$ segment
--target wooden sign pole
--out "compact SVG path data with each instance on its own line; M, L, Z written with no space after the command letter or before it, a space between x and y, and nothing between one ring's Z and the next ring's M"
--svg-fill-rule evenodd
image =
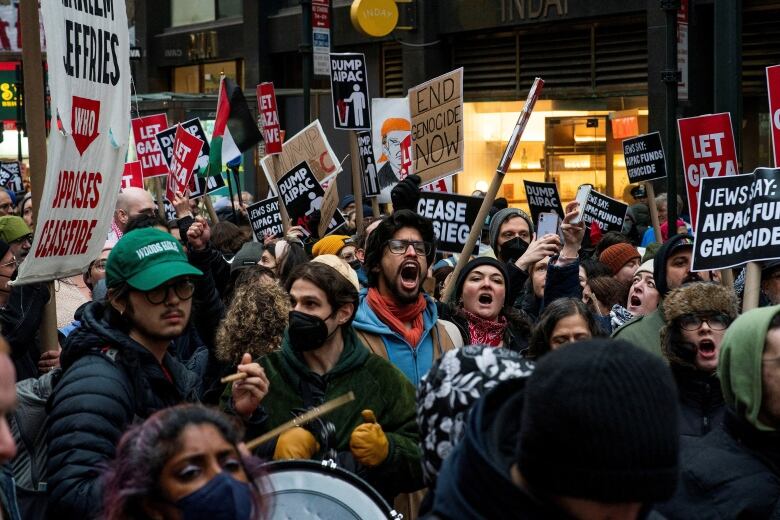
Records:
M663 242L658 215L658 211L655 202L655 197L654 188L652 182L644 182L648 203L648 208L650 212L652 226L654 230L655 240L657 243L662 244Z
M365 228L363 210L362 183L362 164L360 159L360 155L358 141L357 132L353 130L350 133L350 150L352 170L353 193L355 200L356 223L357 233L361 234Z

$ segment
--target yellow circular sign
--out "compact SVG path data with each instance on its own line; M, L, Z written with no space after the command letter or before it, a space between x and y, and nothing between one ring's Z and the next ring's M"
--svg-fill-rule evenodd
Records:
M351 6L350 15L353 26L361 33L367 36L374 37L382 37L388 35L397 26L399 15L397 6L394 0L354 0Z

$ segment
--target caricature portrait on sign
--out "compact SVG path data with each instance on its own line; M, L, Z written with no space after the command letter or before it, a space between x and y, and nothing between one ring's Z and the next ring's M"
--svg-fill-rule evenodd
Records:
M372 100L372 113L373 125L372 130L375 164L380 191L379 202L385 203L390 201L390 191L397 182L412 173L411 140L411 125L409 107L407 98L390 99L376 98Z

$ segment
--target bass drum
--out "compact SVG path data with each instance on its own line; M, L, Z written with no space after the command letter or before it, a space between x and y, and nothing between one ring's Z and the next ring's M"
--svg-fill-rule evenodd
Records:
M293 460L271 462L264 465L265 477L269 489L266 493L269 514L268 518L272 520L306 520L310 519L345 520L367 520L382 519L401 520L403 516L392 509L377 491L361 478L339 467L332 461Z

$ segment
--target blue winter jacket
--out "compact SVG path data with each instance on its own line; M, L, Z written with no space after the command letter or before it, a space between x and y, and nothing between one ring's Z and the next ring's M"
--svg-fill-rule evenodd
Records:
M431 368L434 358L434 347L431 331L437 322L438 314L434 300L427 295L424 295L427 305L423 313L423 322L424 332L418 345L414 348L405 341L400 335L393 331L376 315L367 302L367 289L362 289L360 293L360 303L353 324L353 328L363 332L381 337L387 351L389 361L395 365L417 387L421 379Z

